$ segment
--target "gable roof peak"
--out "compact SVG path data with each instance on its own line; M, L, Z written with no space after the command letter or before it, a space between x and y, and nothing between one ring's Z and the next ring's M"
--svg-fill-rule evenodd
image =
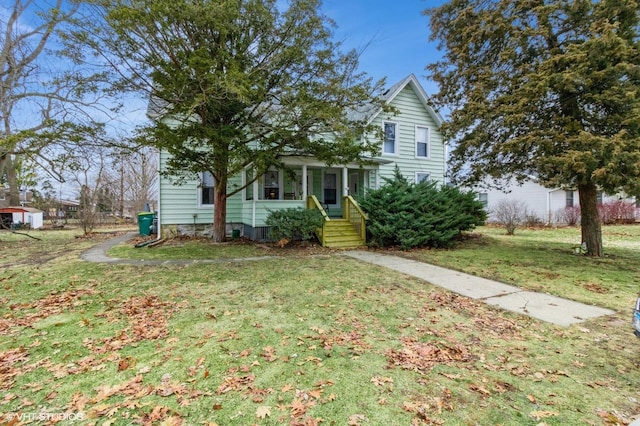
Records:
M393 101L394 98L408 86L412 89L426 110L436 123L438 127L442 124L443 120L439 113L433 109L430 102L427 94L415 75L411 73L403 79L390 87L381 95L387 104Z

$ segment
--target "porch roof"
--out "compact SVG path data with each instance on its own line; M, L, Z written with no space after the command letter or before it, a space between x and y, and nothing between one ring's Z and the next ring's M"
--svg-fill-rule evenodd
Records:
M394 161L380 158L363 157L364 161L371 164L348 163L346 164L332 164L331 166L326 163L321 161L314 157L309 156L291 155L283 155L281 159L284 164L288 166L305 165L312 167L326 168L333 167L361 168L366 169L373 170L377 169L380 165L386 164L390 164Z

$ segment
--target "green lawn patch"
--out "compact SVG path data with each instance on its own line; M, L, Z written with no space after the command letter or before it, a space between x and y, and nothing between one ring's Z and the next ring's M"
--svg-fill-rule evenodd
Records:
M363 264L330 251L324 256L309 256L310 250L286 251L298 254L248 262L157 266L94 264L77 259L81 251L103 239L79 240L70 234L49 247L61 256L39 263L30 254L21 254L19 262L7 262L0 272L0 423L21 416L25 424L41 424L36 415L58 416L62 424L273 425L358 425L483 424L524 425L623 424L638 414L638 343L631 333L630 313L634 287L603 278L597 284L620 294L620 314L564 328L495 309L384 268ZM503 244L499 231L481 229L485 236L469 239L457 250L408 252L404 254L442 259L460 255L458 265L472 266L480 254ZM605 261L614 263L635 257L635 228L615 228L620 242ZM17 246L29 252L44 253L41 241L5 241L0 235L2 256ZM570 254L554 268L578 264L583 270L592 260ZM572 235L549 251L551 258L570 250ZM594 302L615 300L606 293L595 293ZM521 250L518 269L532 263ZM507 276L504 262L495 270ZM625 267L637 275L637 263ZM530 245L537 239L521 236ZM522 286L541 285L522 280Z
M515 285L525 289L544 292L563 297L616 310L626 309L630 306L640 290L640 225L603 226L604 258L590 258L575 254L573 247L580 245L580 229L575 227L559 228L527 229L517 230L515 236L508 236L502 228L482 227L451 250L420 250L398 253L404 256Z

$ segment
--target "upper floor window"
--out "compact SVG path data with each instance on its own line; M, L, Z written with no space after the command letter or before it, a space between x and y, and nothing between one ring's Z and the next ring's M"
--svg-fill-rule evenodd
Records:
M422 126L416 126L415 131L416 155L416 157L423 158L429 158L429 128Z
M212 205L214 204L214 180L213 176L210 172L206 171L201 174L201 182L199 190L200 194L199 199L199 205L203 206Z
M394 122L387 122L383 122L384 129L384 133L383 154L398 154L398 139L397 141L398 133L398 124Z

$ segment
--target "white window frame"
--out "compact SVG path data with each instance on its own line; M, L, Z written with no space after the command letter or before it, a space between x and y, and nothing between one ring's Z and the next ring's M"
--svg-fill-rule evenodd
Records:
M262 200L268 201L283 200L283 173L278 169L270 169L260 178L259 193L259 199ZM277 189L278 197L272 198L265 197L265 190L268 188L273 188ZM275 172L275 185L272 185L271 182L266 186L266 181L268 177L272 177Z
M415 183L417 184L423 181L430 182L431 180L431 174L430 172L422 171L416 171L415 174ZM421 179L420 180L419 176L423 175L424 177Z
M572 190L566 190L565 193L565 207L568 208L573 207L575 206L575 202L574 191Z
M210 172L201 172L199 175L200 182L198 186L197 197L197 204L199 208L209 208L214 206L213 199L212 197L211 204L205 204L202 202L203 198L203 192L204 188L213 188L214 192L213 197L215 196L215 180ZM205 174L210 174L213 186L205 186Z
M382 125L383 134L382 151L382 155L393 156L399 156L399 123L394 121L383 120ZM386 152L385 149L387 140L386 139L386 124L395 125L395 133L394 148L393 152Z
M415 125L415 158L425 159L429 159L431 157L430 152L430 146L431 148L430 139L430 127L423 125ZM418 141L418 129L422 129L426 130L426 141ZM418 144L426 144L426 155L419 155Z

